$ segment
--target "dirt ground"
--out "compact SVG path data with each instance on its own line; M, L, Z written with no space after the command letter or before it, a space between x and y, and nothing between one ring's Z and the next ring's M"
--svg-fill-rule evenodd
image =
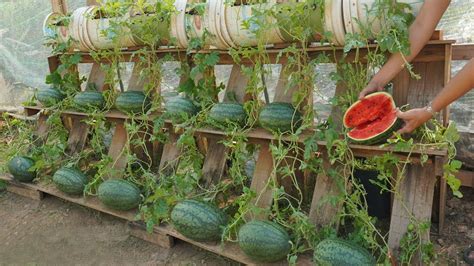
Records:
M133 237L129 236L127 227L124 222L108 215L99 213L77 205L68 203L53 197L47 197L40 201L36 201L7 192L0 192L0 265L180 265L237 265L232 262L194 247L183 242L178 242L173 249L165 249ZM445 232L440 235L437 231L437 226L433 223L431 238L436 248L440 261L440 265L463 265L461 253L465 248L474 243L474 189L463 188L464 199L449 197L447 204Z
M77 205L68 203L52 197L47 197L40 201L31 200L8 192L0 192L0 265L160 265L231 265L235 264L220 257L193 247L193 246L179 241L173 249L162 248L128 235L128 229L124 222L108 215L87 209Z

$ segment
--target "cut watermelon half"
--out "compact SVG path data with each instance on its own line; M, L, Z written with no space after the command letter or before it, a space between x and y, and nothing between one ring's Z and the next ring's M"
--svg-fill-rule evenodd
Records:
M391 95L385 92L379 92L368 95L363 99L356 102L348 108L344 116L343 121L344 126L351 129L347 134L348 138L353 142L360 144L371 145L383 142L392 135L394 131L398 130L401 124L396 115L396 105Z

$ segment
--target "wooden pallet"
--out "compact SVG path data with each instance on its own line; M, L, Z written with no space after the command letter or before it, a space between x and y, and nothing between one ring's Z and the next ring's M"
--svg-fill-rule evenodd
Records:
M125 211L119 211L110 209L105 206L95 197L91 196L87 197L77 196L71 196L64 193L55 188L53 184L43 183L20 183L14 180L8 175L0 175L0 180L8 182L7 190L13 193L32 198L38 200L42 199L45 195L53 196L69 202L77 204L99 212L114 216L127 222L129 226L131 235L149 242L156 244L161 247L168 248L174 247L175 239L180 240L216 254L246 265L262 265L246 257L237 244L233 243L207 242L205 243L192 240L180 234L170 226L165 224L154 227L151 233L147 232L144 224L137 220L137 210ZM310 255L301 255L297 265L313 265ZM268 264L269 265L285 265L285 262ZM41 195L31 197L30 195Z
M444 199L446 195L446 185L442 175L442 165L446 155L446 150L428 150L428 162L421 166L419 162L420 151L413 153L412 163L407 168L406 175L398 188L400 197L394 197L388 243L392 250L397 250L401 237L405 234L409 219L404 206L420 221L430 220L436 179L441 179L439 211L439 224L441 229L444 222ZM452 41L431 40L413 61L414 71L422 76L420 80L412 80L407 71L403 71L393 80L394 90L394 98L398 107L408 103L413 107L422 107L448 82L450 75L450 65L452 54ZM272 203L271 191L265 186L273 170L273 162L269 147L274 139L272 135L261 129L255 129L248 133L249 140L260 145L258 160L252 181L251 188L261 195L258 202L254 202L257 206L268 209ZM206 155L204 163L203 172L208 184L218 181L225 173L227 149L218 141L225 137L225 133L212 129L196 129L196 137ZM219 56L218 64L233 66L226 90L237 95L240 102L249 100L245 93L246 79L228 51L203 51L187 53L183 50L173 48L156 50L156 58L171 58L179 62L189 61L189 56L198 53L218 52ZM319 227L332 224L335 214L341 206L322 202L323 197L338 192L338 188L331 178L321 174L312 178L316 180L312 198L310 216L313 223ZM112 111L105 116L117 126L109 154L115 161L114 167L119 171L123 170L125 161L122 157L122 150L129 141L124 125L128 117L119 112ZM157 163L161 172L174 170L180 153L176 142L179 135L172 130L173 125L169 123L165 126L171 133L170 142L158 144L157 153L153 161ZM82 122L86 114L74 112L63 112L70 126L69 153L79 152L86 145L88 128ZM81 53L81 63L93 63L88 82L100 89L107 89L104 83L105 75L100 68L100 64L107 64L106 59L95 61L89 53ZM276 90L275 100L289 102L297 88L287 88L289 74L282 71ZM305 52L311 60L323 54L330 54L332 60L338 61L343 54L343 48L323 47L305 47ZM59 197L97 210L107 212L101 207L87 199L66 198L51 190L45 193L46 187L35 185L22 185L37 191ZM227 243L223 250L215 245L191 242L193 244L244 263L251 263L247 260L235 257L237 250ZM352 145L355 156L370 157L393 151L393 149L370 146ZM38 133L46 139L48 131L46 125L47 114L41 109L30 107L26 109L29 114L40 112L38 124ZM270 48L265 51L268 55L268 63L286 65L287 57L281 53L281 48ZM122 52L122 62L137 62L133 48ZM52 0L53 8L56 12L67 13L67 8L64 0ZM158 226L158 232L190 242L169 228ZM128 90L140 90L143 86L133 74ZM58 68L59 62L58 56L51 56L49 60L51 72ZM375 44L358 50L358 54L363 61L368 49L375 49ZM251 66L254 60L250 58L242 58L239 63ZM443 112L442 120L447 123L450 114L446 108ZM336 121L341 117L341 110L334 110L332 115ZM339 83L336 93L344 93L347 89ZM323 158L325 158L325 142L319 142ZM355 58L355 53L351 53L344 58L349 62ZM406 153L398 152L398 156L406 159ZM326 159L325 168L334 167ZM95 4L96 1L88 0L88 5ZM139 73L139 69L134 69L133 73ZM424 238L430 237L428 233Z

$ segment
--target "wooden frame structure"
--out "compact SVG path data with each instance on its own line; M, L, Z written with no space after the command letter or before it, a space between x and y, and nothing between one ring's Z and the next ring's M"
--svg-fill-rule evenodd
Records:
M447 150L414 150L411 155L412 163L407 167L406 174L397 189L400 196L393 199L393 203L388 242L391 250L396 250L412 218L428 222L431 218L436 179L441 179L440 195L446 195L446 186L444 182L442 166L447 156ZM419 80L412 80L407 71L403 71L393 80L395 100L398 106L408 103L415 107L423 106L449 81L452 52L452 41L434 40L429 43L413 61L414 71L423 77ZM247 135L250 142L258 143L260 147L256 169L252 180L251 189L262 195L256 205L263 208L269 208L272 202L271 191L265 186L274 168L269 145L275 139L270 133L262 129L253 129ZM206 139L207 151L202 173L208 184L218 181L223 174L226 166L227 149L219 141L226 136L223 132L208 128L196 129L196 137ZM39 199L46 193L132 222L135 216L135 212L118 212L107 209L93 198L73 198L48 185L40 184L20 184L13 181L9 176L0 178L10 182L9 189L17 193ZM310 217L317 227L331 224L335 213L341 207L322 202L323 197L339 192L336 184L327 176L320 174L315 179L315 187L312 198ZM180 239L205 249L245 264L253 264L235 245L225 244L225 248L221 248L219 243L215 244L200 243L187 239L167 226L163 225L155 228L157 236L152 240L167 248L173 245L172 237ZM119 111L112 111L106 114L106 119L116 124L109 155L114 159L114 166L118 171L127 166L121 152L129 140L124 125L129 117ZM87 114L71 111L62 113L65 120L71 125L68 145L70 154L79 151L86 145L89 128L83 121ZM234 92L240 102L249 100L244 90L248 80L238 65L234 63L227 51L219 51L219 64L233 65L229 81L225 90ZM159 164L160 171L166 168L172 169L180 153L176 143L177 136L172 133L171 142L162 144L150 143L153 153L153 161ZM87 83L94 83L97 88L105 90L105 74L100 68L100 62L95 62L89 54L81 53L81 63L94 63ZM352 150L356 156L369 157L383 154L387 152L392 152L405 159L408 153L394 151L391 147L383 148L373 146L351 145ZM276 88L275 101L283 101L290 102L297 88L287 89L288 75L282 72ZM28 116L39 113L38 130L41 136L47 137L47 128L45 122L47 118L41 107L25 107ZM168 55L178 61L188 60L184 51L175 49L161 49L156 52L158 59ZM269 49L267 52L272 63L285 65L286 56L278 56L282 49ZM333 47L315 47L306 49L308 57L316 57L323 53L334 53ZM63 0L52 0L54 10L65 13L67 9ZM49 57L50 70L54 71L59 65L58 56ZM444 221L444 201L440 200L439 206L440 212L439 222L441 228ZM133 51L123 51L123 61L134 62ZM140 90L144 83L132 82L137 78L133 75L129 90ZM133 230L137 236L150 240L150 237L140 233L140 225L132 224ZM421 153L428 154L428 161L421 165ZM449 112L444 109L442 118L445 124L448 120ZM311 263L307 257L302 256L301 264ZM336 57L342 56L342 48L336 50ZM324 153L325 141L319 143ZM363 55L367 50L361 49L358 53ZM325 167L331 167L330 163L326 160ZM345 91L343 87L339 86L337 91ZM241 64L251 64L244 59ZM172 124L168 123L167 128L173 128ZM424 240L429 238L429 233L424 236ZM353 58L354 54L349 54L348 59ZM89 5L96 1L88 1ZM157 113L152 116L161 115Z

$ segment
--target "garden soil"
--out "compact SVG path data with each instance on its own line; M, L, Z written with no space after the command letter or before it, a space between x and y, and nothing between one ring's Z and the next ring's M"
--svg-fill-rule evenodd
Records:
M73 204L68 203L53 197L46 197L41 201L36 201L7 192L0 192L0 265L180 265L237 265L232 262L194 247L183 242L178 242L173 249L164 249L128 235L127 227L123 221L107 215ZM442 265L467 265L462 262L461 252L471 244L474 244L474 188L461 188L465 198L459 199L449 196L447 203L445 232L441 235L437 231L436 223L433 225L431 237Z
M128 235L128 229L124 221L116 218L50 197L46 197L41 201L36 201L7 192L0 192L0 265L161 265L237 265L232 262L179 241L173 249L165 249Z

